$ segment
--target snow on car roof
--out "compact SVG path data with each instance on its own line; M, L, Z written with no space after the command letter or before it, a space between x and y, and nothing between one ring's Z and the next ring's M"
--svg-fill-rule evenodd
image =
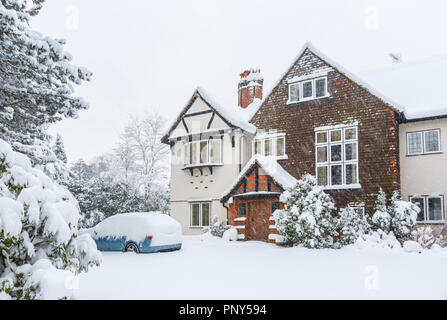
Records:
M142 241L149 235L162 234L170 234L178 232L181 227L179 223L167 214L163 214L159 212L134 212L128 213L117 214L107 218L94 227L93 230L96 232L95 237L125 237L129 240Z

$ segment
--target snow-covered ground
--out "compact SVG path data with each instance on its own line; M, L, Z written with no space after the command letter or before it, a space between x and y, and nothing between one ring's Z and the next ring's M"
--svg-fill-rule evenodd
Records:
M81 276L76 294L78 299L318 299L447 299L447 249L427 250L420 254L388 249L360 249L349 247L338 250L314 250L299 248L284 248L271 244L259 242L226 242L215 239L201 241L199 236L185 236L182 250L174 252L150 254L118 253L104 252L102 265Z

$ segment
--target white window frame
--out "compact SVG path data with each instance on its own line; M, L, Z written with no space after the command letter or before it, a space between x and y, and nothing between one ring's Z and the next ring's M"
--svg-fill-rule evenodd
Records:
M427 224L434 223L444 223L446 218L445 217L444 194L426 195L418 195L416 194L414 195L409 196L409 200L411 203L413 198L420 198L424 199L423 208L424 206L424 220L420 221L417 221L417 223ZM429 215L429 199L431 199L432 198L436 198L441 199L441 205L442 219L440 220L430 220L428 219Z
M292 104L300 102L308 101L313 100L325 98L329 96L328 89L327 75L322 77L318 77L313 79L290 83L288 85L288 99L287 104ZM326 80L325 81L325 94L322 96L317 97L316 94L316 81L322 79ZM312 86L312 95L309 97L304 98L303 95L303 84L310 82L311 82ZM291 100L291 87L294 86L298 86L298 100Z
M222 152L222 139L219 137L215 137L217 138L213 138L197 140L185 143L184 149L185 148L184 154L185 158L184 165L186 167L198 166L215 165L221 165L223 157ZM220 153L220 159L218 159L218 162L211 162L211 156L210 141L217 141L219 145ZM201 142L205 142L203 141L207 142L207 162L203 163L200 162L200 146ZM196 163L190 163L190 152L192 143L197 145L196 150L196 155L198 162Z
M193 201L191 202L190 203L190 228L199 228L210 227L211 223L212 211L212 202L210 201ZM207 203L209 206L209 225L206 226L202 225L202 205ZM199 204L199 225L193 225L193 205L195 204Z
M360 168L359 167L359 153L358 126L348 125L344 126L334 126L334 128L326 128L322 130L315 130L315 174L318 182L318 167L327 167L327 180L326 178L327 185L321 187L325 189L354 189L361 188L359 177ZM357 168L356 173L356 183L350 184L346 184L346 166L351 164L356 165ZM336 165L341 165L342 177L342 183L339 185L332 185L332 166ZM355 143L356 160L346 160L345 148L347 144L351 144ZM323 147L327 147L327 162L317 162L317 155L318 147ZM332 161L332 152L331 147L336 145L341 145L341 160L337 161ZM338 131L341 130L341 140L337 141L331 142L331 132ZM345 133L346 129L355 129L355 139L345 139ZM326 132L327 141L318 143L317 140L317 135L322 132Z
M441 136L440 129L431 129L427 130L423 130L417 131L406 132L406 136L407 148L406 147L407 152L407 156L430 154L442 153L441 142ZM426 151L425 142L425 134L429 132L433 132L434 131L438 132L437 133L438 139L439 145L438 143L439 149L436 151ZM418 134L421 138L421 152L415 153L410 153L410 147L409 138L410 134Z
M254 138L252 142L252 155L256 155L255 144L258 141L262 142L261 143L261 155L265 156L265 140L270 139L272 140L272 156L279 160L287 159L286 144L286 134L284 133L278 133L270 134L272 133L268 134L264 134ZM277 146L278 138L283 138L283 144L284 154L279 156L277 154Z
M300 101L301 90L300 87L300 83L292 83L288 85L288 103L296 103ZM293 86L298 86L298 100L290 100L291 98L291 87Z

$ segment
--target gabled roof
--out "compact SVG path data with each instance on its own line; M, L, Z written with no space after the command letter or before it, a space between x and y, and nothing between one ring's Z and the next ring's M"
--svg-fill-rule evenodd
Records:
M391 107L401 112L404 111L404 107L389 97L385 95L378 91L369 84L343 67L333 60L328 57L316 48L308 41L302 48L297 55L290 66L280 77L271 88L270 91L267 91L262 102L267 101L268 98L278 86L281 82L285 80L285 77L289 72L295 65L305 52L307 50L308 50L331 66L339 72L343 74L348 78L359 85L364 88L372 94L380 99ZM262 103L257 106L257 110L261 107ZM254 111L253 115L256 113Z
M256 132L256 127L252 124L247 121L251 114L251 110L241 108L237 106L226 106L218 102L218 100L213 97L201 87L197 87L192 96L186 105L182 110L178 116L168 128L168 129L162 138L162 142L167 143L170 134L177 126L180 122L183 116L188 110L192 105L196 99L200 97L207 105L231 127L236 127L253 134Z
M250 171L257 165L261 168L280 186L285 190L291 187L295 184L297 180L291 175L276 161L275 157L269 156L268 157L256 154L247 163L244 167L239 174L221 196L221 201L226 202L230 198L232 193L236 190L239 185Z

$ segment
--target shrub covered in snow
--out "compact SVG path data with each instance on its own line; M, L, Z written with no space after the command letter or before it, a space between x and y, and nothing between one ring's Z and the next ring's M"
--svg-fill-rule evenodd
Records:
M392 232L387 233L379 229L376 231L372 231L367 234L364 234L359 237L355 243L356 247L361 249L370 248L381 248L396 249L400 249L401 245Z
M211 224L209 228L210 233L214 236L221 237L222 239L223 233L231 227L226 224L226 221L221 221L217 216L213 216L212 221L211 219Z
M386 233L393 233L398 240L403 242L409 238L412 229L416 223L417 215L420 210L418 206L410 202L401 200L398 191L394 192L390 202L390 206L387 207L387 201L386 196L382 189L380 189L376 203L376 209L372 219L373 230L381 230Z
M77 273L88 270L90 266L99 264L101 256L89 234L77 235L78 221L80 217L77 202L68 190L54 182L41 171L32 167L30 161L25 155L12 151L11 147L1 139L0 142L0 293L16 299L50 298L61 298L69 294L66 289L51 293L45 292L46 284L55 281L65 279L68 274ZM60 287L67 289L65 285Z
M277 230L280 235L284 237L284 244L288 246L299 245L310 248L325 248L333 246L333 237L337 235L337 220L331 215L335 208L334 204L330 196L324 192L322 188L316 186L316 181L313 176L306 174L292 187L288 189L281 195L280 199L285 205L284 210L276 210L273 215Z
M411 234L411 239L419 243L424 249L429 249L436 245L443 246L446 240L443 235L442 232L433 230L432 226L419 226L421 227L414 228Z
M368 233L370 230L370 226L365 215L357 213L352 207L348 206L340 211L338 219L338 229L340 233L340 237L338 240L339 244L343 246L355 243L358 238L363 235Z

